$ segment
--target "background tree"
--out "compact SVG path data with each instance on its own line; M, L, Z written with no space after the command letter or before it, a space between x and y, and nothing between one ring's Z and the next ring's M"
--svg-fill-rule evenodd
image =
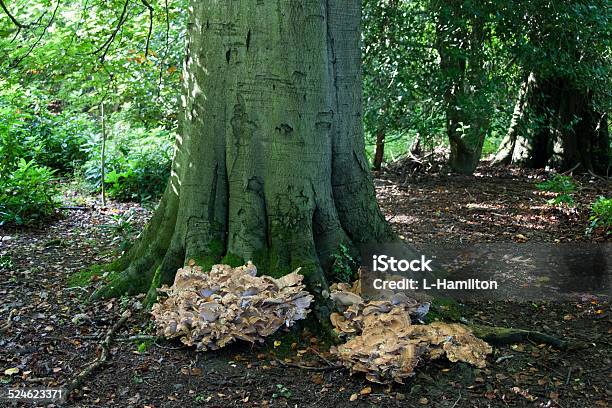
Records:
M496 158L497 163L514 163L528 167L539 167L550 166L563 170L580 169L607 175L610 164L610 147L608 113L610 109L611 51L610 35L611 17L609 1L571 1L555 2L542 0L533 2L518 2L516 6L500 9L502 16L499 30L525 76L524 85L517 103L515 118Z

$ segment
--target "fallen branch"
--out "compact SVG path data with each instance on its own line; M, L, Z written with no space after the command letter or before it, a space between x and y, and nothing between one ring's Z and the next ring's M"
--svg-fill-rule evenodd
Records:
M279 359L275 359L276 362L283 366L287 367L298 368L303 370L316 371L327 371L338 370L344 368L343 365L319 366L307 366L300 364L292 363L288 363L283 361Z
M588 348L587 344L580 342L573 342L566 340L562 340L558 338L536 331L493 326L473 325L468 326L472 331L474 335L491 344L497 345L501 345L531 341L542 344L548 344L560 350L574 350Z
M71 392L80 386L87 377L95 370L105 363L110 355L110 346L116 333L125 323L131 315L130 308L127 308L122 314L120 319L109 329L104 339L100 344L102 351L99 357L91 363L79 374L78 374L70 384L66 386L66 395L70 395Z
M6 323L1 326L0 327L0 333L3 333L8 331L12 326L12 317L13 319L15 312L16 314L16 309L12 309L10 312L8 317Z

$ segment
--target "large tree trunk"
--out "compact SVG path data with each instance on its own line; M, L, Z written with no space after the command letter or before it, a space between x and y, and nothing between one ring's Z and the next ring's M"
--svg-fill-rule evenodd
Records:
M379 209L365 156L361 109L360 40L360 2L356 0L254 1L236 0L232 1L191 1L187 50L184 68L184 113L169 185L154 216L133 248L115 263L111 282L94 295L107 296L143 292L172 282L177 269L191 258L206 268L217 262L237 263L252 259L264 274L280 276L300 266L310 289L321 300L328 285L325 270L338 246L395 239Z
M527 130L527 115L533 98L535 82L535 76L531 72L521 84L508 131L506 135L502 141L493 161L493 164L506 165L511 163L517 144L523 142L519 139L525 138Z
M522 85L508 133L497 152L495 160L496 164L513 164L528 168L542 168L548 166L564 171L572 169L594 172L600 174L607 174L610 164L610 141L608 132L607 115L597 112L594 107L591 93L577 89L566 81L558 78L541 81L531 74L528 81Z

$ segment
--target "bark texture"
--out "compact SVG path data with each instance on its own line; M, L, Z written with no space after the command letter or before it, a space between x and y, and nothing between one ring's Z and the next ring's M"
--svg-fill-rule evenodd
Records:
M149 291L152 296L159 284L172 282L177 269L192 258L205 268L217 262L236 264L251 259L263 273L279 277L301 266L308 287L321 300L327 287L326 269L340 244L352 247L359 243L394 240L394 236L379 209L365 155L362 123L360 55L360 2L343 0L191 1L185 64L182 128L177 142L171 178L158 210L134 247L114 264L115 273L110 284L98 292L97 297Z

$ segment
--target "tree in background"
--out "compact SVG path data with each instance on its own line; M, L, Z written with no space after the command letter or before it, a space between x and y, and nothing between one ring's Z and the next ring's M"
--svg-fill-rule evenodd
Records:
M446 115L446 130L450 146L449 165L453 171L464 174L472 174L479 162L485 139L490 132L492 117L495 110L495 92L500 83L501 76L498 71L502 68L505 56L495 34L495 3L488 1L483 2L477 1L433 0L430 4L430 10L436 29L435 47L439 55L439 68L440 90Z
M517 2L510 7L499 8L502 16L499 32L512 51L525 76L516 105L514 117L506 137L502 143L495 162L505 164L511 163L534 168L549 166L563 170L577 169L603 174L609 173L611 151L609 134L608 115L611 106L610 101L612 54L611 32L612 20L609 1L542 1Z
M433 78L431 72L436 70L436 54L434 49L429 46L434 27L428 23L428 15L424 2L418 1L392 0L385 1L365 0L363 4L363 54L364 92L364 120L367 136L375 140L375 150L372 168L379 171L384 157L384 146L387 141L394 142L400 139L415 139L428 137L435 123L429 118L434 110L434 99L429 92Z

